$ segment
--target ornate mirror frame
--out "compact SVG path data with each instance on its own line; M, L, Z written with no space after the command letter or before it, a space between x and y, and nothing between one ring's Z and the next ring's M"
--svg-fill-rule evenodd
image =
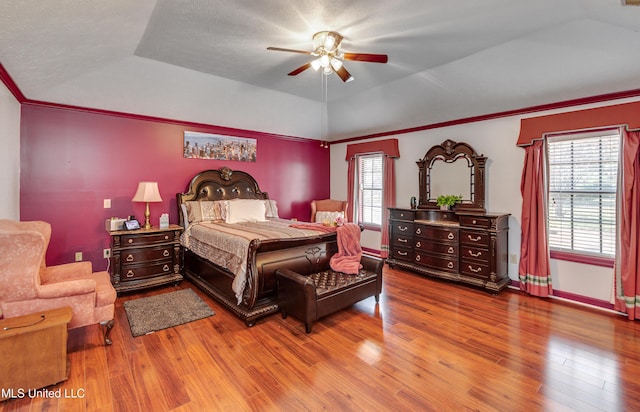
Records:
M429 209L434 209L438 208L435 200L430 197L431 191L431 171L435 161L443 161L446 163L452 163L462 158L467 160L469 167L469 199L465 199L455 206L455 210L486 213L485 204L485 165L487 158L482 155L478 155L472 147L468 144L447 139L442 144L434 146L426 153L423 159L416 162L419 168L419 199L418 208Z

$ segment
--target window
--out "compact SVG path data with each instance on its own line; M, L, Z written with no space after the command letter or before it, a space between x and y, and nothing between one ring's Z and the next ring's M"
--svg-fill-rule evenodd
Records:
M616 232L616 198L620 141L619 132L610 130L594 134L557 136L548 139L547 151L548 173L548 227L550 251L593 256L597 258L613 258L615 254Z
M357 155L357 172L356 179L357 201L356 210L358 223L370 228L381 228L382 220L383 179L383 154L379 154Z

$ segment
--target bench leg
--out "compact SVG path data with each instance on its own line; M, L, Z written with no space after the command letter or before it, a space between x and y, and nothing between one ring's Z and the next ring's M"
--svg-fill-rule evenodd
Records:
M307 322L309 323L305 323L305 330L307 334L311 333L312 327L312 322Z

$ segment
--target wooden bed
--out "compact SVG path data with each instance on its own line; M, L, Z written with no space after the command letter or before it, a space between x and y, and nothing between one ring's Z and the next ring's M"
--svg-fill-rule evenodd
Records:
M319 233L317 236L309 238L281 239L264 241L254 240L250 242L247 266L247 283L242 296L242 301L239 305L232 289L232 284L235 274L197 255L192 250L184 249L184 276L243 320L247 326L253 326L257 320L278 311L276 300L276 285L275 270L282 268L289 269L299 273L308 274L327 264L329 259L337 250L336 233ZM181 205L188 201L247 199L268 199L267 193L261 191L255 179L247 173L224 167L218 170L209 170L201 172L192 179L185 193L177 193L177 199L181 225L185 226Z

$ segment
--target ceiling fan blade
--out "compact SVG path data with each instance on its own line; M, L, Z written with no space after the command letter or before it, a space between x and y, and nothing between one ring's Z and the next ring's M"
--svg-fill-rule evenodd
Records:
M388 56L384 54L377 54L355 53L347 53L345 52L343 56L344 60L361 61L366 62L383 63L387 63L388 59Z
M344 81L342 82L348 82L354 80L354 77L346 70L344 66L341 66L338 70L334 69L334 70L339 77Z
M288 52L295 53L305 54L309 55L313 53L312 52L299 50L283 48L275 47L267 47L267 50L278 51Z
M301 66L289 73L288 74L289 76L293 76L297 75L311 67L311 63L307 63Z

